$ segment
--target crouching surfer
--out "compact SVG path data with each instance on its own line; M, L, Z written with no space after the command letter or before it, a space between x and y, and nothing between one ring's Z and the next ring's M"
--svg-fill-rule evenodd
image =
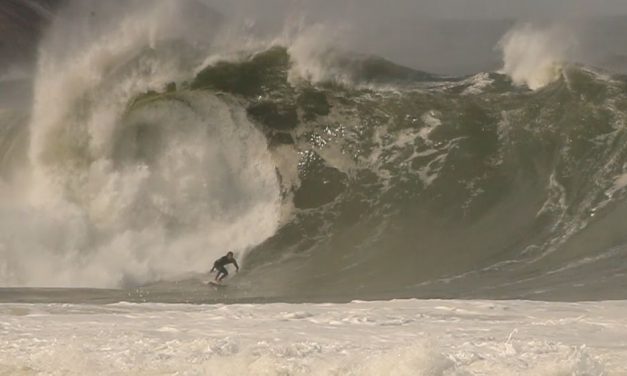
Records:
M220 258L215 261L211 272L218 271L214 280L216 284L217 283L221 282L224 278L228 276L228 271L225 266L229 264L234 264L237 272L239 271L239 267L236 260L235 260L233 252L228 252L226 255Z

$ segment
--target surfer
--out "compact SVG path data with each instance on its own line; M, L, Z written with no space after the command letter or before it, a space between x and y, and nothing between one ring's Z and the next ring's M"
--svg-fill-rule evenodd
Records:
M226 255L216 260L211 271L217 270L218 274L217 272L215 279L216 282L221 282L228 275L228 270L224 267L229 264L234 264L238 273L239 267L234 257L233 252L228 252Z

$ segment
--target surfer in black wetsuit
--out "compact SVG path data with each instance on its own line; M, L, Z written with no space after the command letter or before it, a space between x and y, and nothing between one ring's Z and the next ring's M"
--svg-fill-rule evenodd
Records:
M233 252L229 252L224 256L215 261L213 267L210 272L217 270L218 274L217 272L215 279L216 282L221 282L228 274L228 272L224 265L232 264L236 267L236 271L239 271L239 267L234 257Z

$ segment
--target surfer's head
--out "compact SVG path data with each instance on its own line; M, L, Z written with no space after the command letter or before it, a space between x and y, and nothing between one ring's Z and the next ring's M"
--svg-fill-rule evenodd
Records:
M234 256L233 252L229 251L227 254L227 257L231 259L235 257Z

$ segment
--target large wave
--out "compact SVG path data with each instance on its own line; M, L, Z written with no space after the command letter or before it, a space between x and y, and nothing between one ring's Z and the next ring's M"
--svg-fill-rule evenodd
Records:
M350 71L350 83L334 74L317 81L290 81L296 63L287 48L277 47L250 56L242 62L220 62L201 71L191 86L198 90L227 91L248 101L248 114L267 134L274 149L289 149L298 152L298 179L290 179L295 218L247 256L250 286L243 281L242 293L266 296L410 296L419 295L474 296L561 296L598 294L601 284L610 297L620 292L613 288L624 274L621 268L606 268L626 251L614 230L605 232L612 217L622 212L623 180L625 106L624 79L563 62L560 75L531 91L507 76L493 73L446 81L417 72L400 76L394 64L372 57L339 66ZM573 280L582 285L572 291Z
M517 26L501 42L505 65L501 72L450 79L403 67L378 57L344 52L329 41L329 31L322 27L289 28L278 38L254 38L220 25L220 16L186 2L136 2L128 4L94 2L74 4L62 13L41 46L30 116L3 113L2 158L0 285L127 287L157 281L177 281L208 270L215 256L234 249L244 261L243 276L233 281L232 297L333 297L384 296L545 297L594 296L602 287L606 298L622 294L614 287L626 273L616 261L626 254L619 218L624 214L626 81L622 78L568 62L568 46L557 32ZM99 22L82 25L63 21L94 12Z

